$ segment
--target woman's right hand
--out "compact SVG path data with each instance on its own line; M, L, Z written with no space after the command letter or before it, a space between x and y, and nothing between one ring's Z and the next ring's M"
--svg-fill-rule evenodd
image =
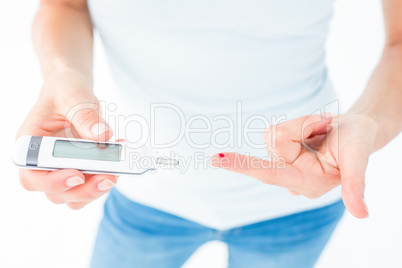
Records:
M92 92L92 82L74 70L64 70L62 71L54 71L51 75L46 77L44 86L41 91L38 99L22 125L18 131L17 138L24 135L71 137L102 141L107 141L113 136L112 131L100 115L99 111L100 107L97 99ZM78 170L68 169L53 171L44 171L20 169L20 183L27 191L43 191L51 202L58 204L66 203L71 209L79 209L108 192L116 184L116 177L111 175L85 175Z

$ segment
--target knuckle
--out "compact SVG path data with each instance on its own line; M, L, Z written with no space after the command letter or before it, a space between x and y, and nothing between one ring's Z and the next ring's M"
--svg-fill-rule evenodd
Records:
M306 116L304 118L304 125L306 125L306 126L313 123L320 121L322 119L320 114L312 114L314 115Z
M365 187L365 180L356 180L355 177L351 177L347 178L341 178L343 179L342 188L344 188L344 190L353 191L357 191L360 189L364 189Z
M270 143L271 135L271 128L273 127L269 127L265 129L264 128L263 135L263 139L265 142L266 143L270 144L268 143Z
M310 199L317 199L326 193L326 186L320 185L315 182L311 182L307 184L309 184L309 187L304 189L303 194L304 196Z
M78 200L86 201L96 199L97 197L96 193L95 193L91 191L81 191L78 195Z
M276 144L274 140L273 141L273 137L269 131L264 130L263 136L263 140L265 147L268 152L273 151L275 150Z
M271 185L275 186L277 184L274 178L278 175L276 175L276 170L272 170L270 174L271 175L264 176L266 177L259 179L265 184Z
M285 126L277 125L273 125L272 127L271 125L269 132L268 131L264 137L264 141L269 144L269 149L274 150L279 147L283 147L287 142L287 133L288 133L285 128Z
M81 110L76 116L76 120L79 124L83 124L90 123L95 119L97 118L97 115L95 110L89 109L84 109L86 110Z
M54 180L49 180L45 183L47 184L47 188L48 192L52 193L56 193L60 192L60 186L58 181Z
M280 147L284 145L286 142L286 135L284 131L280 130L279 130L275 133L277 134L273 137L275 137L272 142L273 142L273 143L276 147Z
M275 133L276 134L276 138L279 139L284 139L285 133L286 132L281 129L277 129Z
M269 133L274 133L277 129L279 125L277 124L273 124L266 128L266 132Z

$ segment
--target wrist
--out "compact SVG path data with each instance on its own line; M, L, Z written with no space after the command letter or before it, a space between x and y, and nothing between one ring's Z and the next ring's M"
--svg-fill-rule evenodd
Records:
M50 101L57 105L66 103L73 102L77 99L83 99L89 101L95 101L95 97L92 90L92 77L89 77L76 69L68 65L66 65L62 62L58 62L54 61L57 66L52 70L48 72L44 75L43 86L39 96L39 100Z
M43 64L42 69L44 87L42 88L46 89L52 86L51 90L68 87L75 88L79 88L92 91L93 81L92 74L81 70L66 60L59 58L53 58L45 61L47 62Z
M385 121L382 115L378 113L375 113L374 109L368 108L359 108L353 107L344 114L349 115L360 115L368 118L374 121L377 125L381 125L384 124L384 120Z
M374 133L375 137L373 145L371 152L375 152L383 147L393 139L398 133L392 120L388 117L379 113L375 113L369 109L351 109L345 114L350 116L357 115L361 116L359 120L364 121L363 123L364 127L363 130L368 136L370 133Z
M87 80L89 84L92 84L92 71L79 65L68 59L63 57L56 57L41 57L40 61L41 63L41 69L44 81L51 80L54 76L58 77L62 75L66 75L74 73L78 75Z

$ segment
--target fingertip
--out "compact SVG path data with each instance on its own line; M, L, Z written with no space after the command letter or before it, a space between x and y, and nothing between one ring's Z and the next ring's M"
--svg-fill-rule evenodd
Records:
M109 131L110 128L104 123L99 122L94 124L91 127L91 134L95 136L98 136L108 131Z
M369 214L368 208L363 194L360 193L360 189L359 191L353 191L353 192L345 190L342 187L342 195L343 201L347 210L355 217L361 219L368 218Z
M326 120L332 120L332 114L330 112L326 112L322 114L322 118Z
M316 123L323 125L327 125L331 124L333 119L331 114L324 113L321 117L319 121Z
M354 211L349 210L350 213L355 217L359 219L364 219L369 217L369 214L367 210L366 210L364 205L362 203L359 207L359 209L355 209Z
M104 179L104 180L98 183L97 185L97 189L100 191L108 191L117 184L109 179Z
M364 196L362 199L363 208L365 209L367 216L366 214L365 218L370 217L368 216L370 215L369 210Z
M333 128L331 124L328 124L324 125L320 128L316 129L312 132L311 133L309 137L308 138L318 135L328 134Z
M210 165L213 167L227 167L227 164L231 163L230 162L230 157L229 153L225 152L220 152L222 153L217 153L212 156L210 160Z
M303 132L303 138L306 139L312 136L317 135L325 134L329 132L332 128L331 124L332 122L332 117L328 118L327 118L323 115L318 114L313 116L312 116L305 121L305 126L306 126Z
M68 188L69 187L74 187L82 184L86 181L79 176L73 176L68 178L67 178L65 182Z
M119 177L112 175L103 175L103 177L105 180L109 180L115 184L117 183L117 178Z
M66 190L85 183L85 175L81 172L77 170L73 169L60 169L62 170L52 171L47 174L49 181L60 181L64 184L63 185L62 187L59 188L64 188L60 191Z
M92 174L88 176L90 176L90 180L96 182L96 184L102 181L107 180L108 180L114 183L115 185L117 182L117 180L118 176L106 174Z
M93 124L90 129L91 134L93 137L93 139L101 141L106 141L110 139L113 135L113 131L112 130L106 123L102 122L98 122L98 123Z
M70 203L66 203L66 204L70 209L75 210L79 210L83 208L86 204L82 202L68 202Z

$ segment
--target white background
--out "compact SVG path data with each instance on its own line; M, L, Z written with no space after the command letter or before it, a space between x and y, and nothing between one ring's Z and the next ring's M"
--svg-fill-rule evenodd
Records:
M73 211L62 205L51 204L42 193L27 192L19 185L17 168L11 163L11 153L16 132L36 98L41 86L41 77L38 65L31 43L30 29L37 2L30 0L0 0L0 114L1 132L0 164L2 172L0 180L0 267L53 267L86 267L102 210L104 198L79 211ZM402 232L401 199L402 177L400 173L402 141L400 135L385 148L371 156L367 174L367 200L371 214L367 220L357 220L346 214L318 263L317 267L402 267ZM330 38L328 44L328 63L330 67L330 74L345 106L349 107L363 90L368 77L380 55L383 39L381 7L378 0L338 0ZM227 250L224 245L218 242L212 242L204 246L186 263L186 267L226 267ZM100 95L112 85L101 46L97 42L96 47L95 74L95 89Z

